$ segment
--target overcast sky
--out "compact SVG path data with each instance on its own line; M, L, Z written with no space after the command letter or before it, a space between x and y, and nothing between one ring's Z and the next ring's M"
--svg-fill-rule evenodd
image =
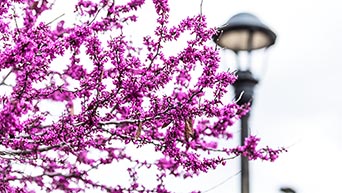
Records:
M207 15L209 26L213 27L222 25L232 16L241 12L250 12L257 16L277 34L276 44L265 53L259 53L255 55L253 62L257 75L262 79L256 90L256 97L252 112L250 126L252 133L262 138L262 144L277 147L283 146L288 147L289 152L284 154L274 163L256 161L251 164L251 193L278 193L281 186L291 186L299 193L341 192L340 186L342 169L342 134L341 87L342 79L340 74L342 70L341 60L342 50L342 15L339 1L334 0L303 0L299 1L291 0L284 1L264 0L234 0L229 1L217 0L204 0L203 7L203 13ZM239 170L239 160L235 160L217 170L185 183L179 180L168 180L176 192L185 192L192 189L210 190L209 193L221 193L226 192L239 193L239 176L235 175ZM171 0L171 20L177 21L187 16L199 13L200 0ZM235 68L232 52L227 51L222 54L222 68ZM63 4L51 14L51 18L66 12L66 8ZM141 19L147 19L156 16L147 8L142 13ZM144 22L144 28L139 28L141 34L148 33L146 26L150 22ZM238 124L233 129L238 134ZM219 185L222 180L226 182Z
M210 26L219 26L226 22L231 16L241 12L249 12L254 14L277 33L278 37L276 44L265 54L256 54L255 62L262 70L258 70L261 81L258 86L250 124L251 131L262 138L262 144L277 146L290 146L289 152L284 154L274 163L262 162L251 162L251 193L272 193L279 192L279 188L283 186L293 187L299 193L341 192L340 186L342 169L342 121L341 86L342 80L341 76L342 68L341 56L342 52L342 15L339 1L327 0L276 1L266 0L208 1L204 0L203 11L207 16ZM208 188L212 187L231 176L239 170L239 163L237 159L209 177L206 184ZM177 12L185 15L193 10L198 9L199 1L172 0L172 6L177 7ZM210 191L211 193L239 192L239 176L235 176L225 183ZM232 52L225 52L224 66L234 68L234 63ZM267 60L267 66L262 66Z
M342 17L339 2L330 0L326 1L303 1L240 0L236 1L204 1L204 13L208 15L209 22L214 25L220 25L233 15L240 12L250 12L256 15L277 33L278 37L276 44L267 52L267 67L261 78L252 112L252 118L250 126L253 133L263 138L261 143L277 146L291 146L288 153L282 155L275 163L259 162L253 162L251 168L251 193L269 193L278 192L279 187L284 186L292 187L301 193L340 192L340 187L342 168L342 137L341 85L342 81L341 74L342 68L341 64L342 42ZM238 192L239 186L239 177L236 177L236 181L227 182L222 189L216 188L214 192ZM219 6L214 4L220 2Z

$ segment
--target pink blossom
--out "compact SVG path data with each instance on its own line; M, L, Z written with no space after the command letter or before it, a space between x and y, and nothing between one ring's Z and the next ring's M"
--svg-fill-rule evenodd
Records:
M207 26L205 14L185 18L175 25L170 24L170 8L167 0L152 0L157 18L148 22L154 22L156 27L151 33L141 39L142 44L135 42L124 33L128 25L134 25L140 19L137 11L144 8L145 0L132 0L124 4L118 4L114 1L102 0L94 1L78 0L75 7L76 18L73 24L64 21L62 17L51 23L37 21L44 21L42 14L54 9L53 1L41 1L27 0L7 1L0 1L0 70L3 75L0 79L0 92L6 88L7 92L1 92L0 101L0 192L29 192L37 186L46 192L57 190L65 192L78 192L95 189L114 193L131 192L171 192L165 184L165 177L172 176L180 178L190 178L215 169L232 157L240 155L245 156L252 160L258 159L274 161L284 149L258 148L259 139L255 135L247 138L244 145L236 147L224 147L218 142L222 139L229 140L233 137L230 127L250 110L249 104L239 106L234 102L224 102L228 92L228 88L237 78L233 73L219 70L220 60L218 50L207 44L216 30ZM100 166L118 163L131 163L125 171L129 174L129 185L115 184L105 184L90 177L90 171L96 171ZM161 157L153 162L142 159L142 155L132 155L125 147L129 145L138 148L153 146L155 153ZM166 43L177 42L184 33L190 34L185 46L175 54L170 54L164 47ZM142 170L157 171L155 187L145 187L138 178ZM13 167L19 163L35 169L36 175ZM191 75L196 69L200 69L200 78L195 78ZM96 150L101 156L92 156L91 150ZM17 16L13 12L14 7L20 9ZM109 37L105 41L102 36Z

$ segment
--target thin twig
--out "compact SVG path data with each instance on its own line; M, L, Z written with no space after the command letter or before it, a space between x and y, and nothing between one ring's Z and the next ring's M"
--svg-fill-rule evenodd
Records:
M133 123L144 122L149 121L153 119L158 119L162 117L162 115L164 115L169 111L172 109L174 109L174 107L168 107L168 108L164 110L164 111L157 114L153 117L147 117L143 119L129 119L117 121L116 120L105 122L100 122L99 125L115 125L128 124ZM74 124L74 126L78 126L84 124L84 122L82 122Z
M142 122L148 121L153 119L157 119L161 117L160 116L157 116L153 117L148 117L144 119L130 119L117 121L113 120L115 121L101 122L98 124L102 125L115 125L128 124ZM82 124L84 123L79 123L74 125L77 126L81 124Z
M203 8L202 10L203 6L203 0L201 0L200 7L200 15L202 16L203 11L202 13Z
M15 7L14 5L12 8L14 14L13 18L16 26L16 29L19 29L18 24L16 18L17 17Z
M56 1L57 0L54 0L50 5L49 9L50 8L51 10L54 5Z
M10 70L6 75L2 81L1 80L0 87L2 85L6 85L5 80L6 82L6 80L10 75L12 72L12 70Z
M104 4L96 13L94 17L88 24L88 26L92 24L95 20L97 17L99 13L105 6Z
M242 91L239 96L234 102L237 103L240 101L244 93L244 91Z
M50 25L52 23L65 15L65 13L62 14L56 18L46 24L46 25Z
M40 148L36 150L25 150L21 151L23 150L17 151L0 151L0 155L25 155L30 154L36 152L41 152L48 151L52 149L61 147L65 145L66 144L62 143L60 144L51 146Z
M241 170L239 171L233 175L228 177L228 178L219 183L212 187L202 192L205 193L211 191L222 185L234 177L240 174L241 172Z

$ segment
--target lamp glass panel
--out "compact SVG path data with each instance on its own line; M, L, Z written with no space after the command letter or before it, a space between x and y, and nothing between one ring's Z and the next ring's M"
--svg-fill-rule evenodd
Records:
M229 49L236 51L242 51L251 49L252 50L261 48L266 47L269 45L270 41L268 37L264 32L260 31L253 31L251 34L249 30L235 30L231 31L225 32L219 37L218 43L221 47ZM248 43L249 37L252 33L252 43L250 48L248 47Z

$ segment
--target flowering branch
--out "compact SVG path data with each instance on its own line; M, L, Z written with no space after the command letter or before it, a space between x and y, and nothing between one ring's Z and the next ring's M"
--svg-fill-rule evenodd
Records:
M124 4L106 0L89 1L85 0L78 0L75 6L75 17L81 18L70 25L64 21L62 15L49 22L44 22L42 14L54 10L55 2L47 0L31 0L11 1L5 0L0 2L0 72L3 76L0 85L0 192L30 192L38 189L48 192L55 190L67 192L78 192L96 189L108 192L170 192L164 179L170 176L190 178L213 169L229 160L242 155L252 160L257 159L274 161L284 149L258 148L259 138L252 136L247 138L244 146L224 147L218 142L222 139L230 140L233 136L229 128L250 110L248 104L240 106L235 101L227 103L224 99L228 93L227 87L237 79L234 73L219 71L220 58L217 49L207 45L216 29L207 27L206 18L202 11L202 0L200 14L186 18L174 26L170 21L170 9L167 0L153 0L156 28L148 35L142 38L142 44L138 45L125 34L130 25L135 25L139 18L136 11L144 8L145 0L132 0ZM102 184L91 175L105 165L113 165L125 163L129 184ZM156 174L155 187L147 187L139 181L142 168ZM147 148L152 147L157 158L153 161L147 161L142 154L129 152L130 148ZM188 41L184 48L175 48L176 54L172 54L165 48L167 44L179 41L183 34L188 34ZM15 7L21 10L15 13Z

